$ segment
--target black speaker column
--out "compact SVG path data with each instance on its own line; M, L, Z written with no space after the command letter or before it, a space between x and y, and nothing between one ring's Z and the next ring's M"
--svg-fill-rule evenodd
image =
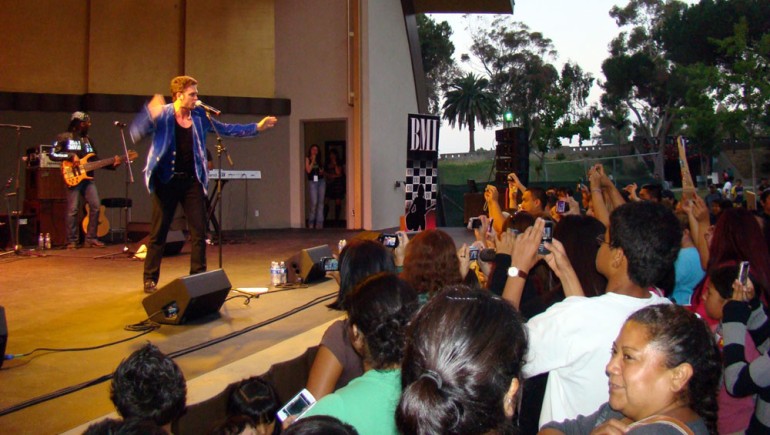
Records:
M497 143L496 147L495 166L496 173L495 182L498 186L503 186L507 184L507 175L512 172L515 172L520 180L525 186L529 184L528 176L529 174L529 154L528 135L526 129L519 127L511 127L499 130L496 130L495 134Z

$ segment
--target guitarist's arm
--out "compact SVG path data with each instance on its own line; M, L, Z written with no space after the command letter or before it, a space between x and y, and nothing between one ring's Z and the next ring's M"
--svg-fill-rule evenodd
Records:
M68 146L70 138L65 134L61 134L63 135L59 135L58 140L54 148L50 154L50 159L54 161L71 161L75 163L79 162L78 155L74 152L70 151Z

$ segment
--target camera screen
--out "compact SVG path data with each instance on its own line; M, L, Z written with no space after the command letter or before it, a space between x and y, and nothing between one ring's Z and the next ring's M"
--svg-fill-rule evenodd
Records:
M289 415L296 415L301 413L311 404L306 400L304 396L298 395L295 399L290 402L286 407L286 413Z
M470 248L469 253L470 260L477 260L478 258L479 253L479 249L471 249Z
M328 257L324 259L323 263L323 267L325 271L337 271L339 268L338 264L338 260L335 258Z
M395 247L397 243L398 238L394 235L384 235L382 243L387 247Z

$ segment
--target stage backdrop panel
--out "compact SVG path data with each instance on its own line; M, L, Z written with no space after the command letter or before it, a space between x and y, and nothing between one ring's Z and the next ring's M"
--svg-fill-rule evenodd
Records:
M436 207L438 195L438 151L440 118L436 116L409 114L408 119L407 153L405 193L405 222L407 231L418 231L436 227Z

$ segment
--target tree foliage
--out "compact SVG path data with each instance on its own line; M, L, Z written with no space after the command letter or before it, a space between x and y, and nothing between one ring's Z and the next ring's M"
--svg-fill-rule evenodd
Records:
M438 115L441 103L441 96L451 82L457 75L457 69L453 57L455 48L450 38L454 32L447 21L437 22L425 14L416 14L423 65L425 73L429 105L429 113Z
M560 71L552 62L556 52L550 40L541 33L532 31L524 24L505 18L497 18L490 25L484 26L474 34L471 52L480 63L490 82L490 87L499 99L501 108L512 112L515 123L528 130L530 147L540 159L540 164L535 170L542 169L545 153L561 146L561 140L577 135L582 140L589 139L592 122L587 106L587 100L594 79L577 64L566 63Z
M461 129L466 125L469 130L469 152L475 152L475 127L477 123L485 127L495 125L500 109L496 97L489 89L489 81L472 73L467 74L454 80L445 96L445 101L442 107L444 119L448 120L449 125L453 127L457 124Z

